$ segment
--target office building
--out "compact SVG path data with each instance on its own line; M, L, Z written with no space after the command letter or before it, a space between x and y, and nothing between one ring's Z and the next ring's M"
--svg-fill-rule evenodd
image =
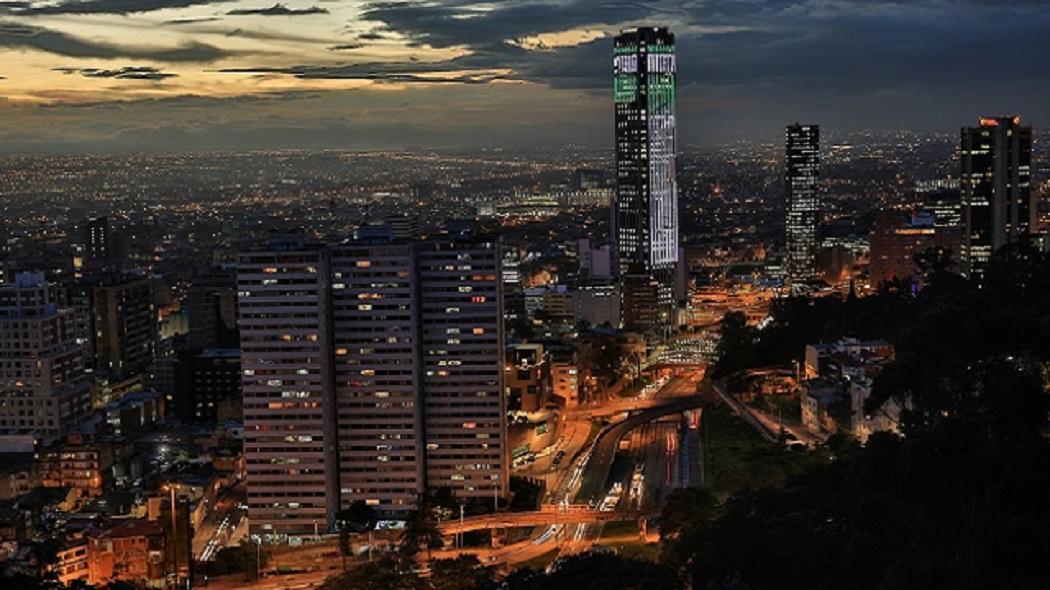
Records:
M460 498L490 498L507 494L505 401L502 392L501 259L497 242L463 232L414 243L373 232L331 247L292 242L242 254L239 281L249 507L253 534L301 534L331 527L337 509L360 499L391 516L403 515L427 488L449 488Z
M174 387L169 391L164 391L172 405L171 410L181 421L191 423L217 423L229 419L240 420L242 415L241 374L241 357L239 349L189 349L175 354L173 375Z
M956 261L961 239L960 228L936 225L934 214L927 212L907 216L897 211L880 211L875 214L870 241L870 284L875 287L896 279L909 279L918 284L923 281L923 271L916 260L916 256L930 256ZM943 270L956 270L953 264Z
M156 356L158 331L152 284L148 278L116 273L109 273L91 276L78 284L68 287L66 295L68 303L77 310L78 337L85 346L88 368L114 382L145 374Z
M194 277L188 293L187 302L189 329L189 347L195 349L228 348L236 347L239 341L237 330L237 302L236 271L231 268L212 268Z
M579 266L579 278L584 279L608 279L612 277L611 266L611 250L608 243L594 248L590 239L585 238L577 241L577 254Z
M678 222L678 192L676 176L676 71L674 35L665 28L639 28L623 32L614 40L614 87L616 154L616 197L613 202L611 223L613 238L612 266L617 275L632 283L657 286L650 293L651 301L623 300L624 323L641 328L644 332L665 337L669 334L674 303L674 271L679 251Z
M1020 116L1011 117L981 118L979 126L963 128L961 134L961 188L964 228L960 260L963 275L978 279L984 275L995 251L1007 244L1027 238L1038 231L1036 197L1030 186L1031 170L1032 128L1021 126Z
M108 216L95 217L83 221L82 233L83 249L82 256L83 267L90 271L107 270L119 270L126 256L121 235L117 230L111 227Z
M786 250L787 280L794 290L804 289L805 284L814 281L817 277L816 261L819 242L819 226L821 217L819 179L819 125L796 125L787 126L785 161L786 191Z
M73 430L83 416L90 411L90 382L84 370L84 355L81 347L76 341L76 327L73 309L59 307L54 286L45 282L41 274L22 273L16 276L14 282L0 285L0 406L0 436L33 439L53 439Z

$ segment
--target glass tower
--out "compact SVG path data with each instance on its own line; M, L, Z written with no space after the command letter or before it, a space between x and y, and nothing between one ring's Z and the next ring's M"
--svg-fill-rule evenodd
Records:
M678 195L676 177L676 66L674 48L674 35L665 28L645 27L622 32L614 41L614 87L617 189L612 209L612 230L614 238L613 266L624 280L646 286L651 295L632 299L633 304L624 306L624 323L628 329L665 332L670 325L674 293L674 269L678 261Z
M787 280L794 289L816 278L816 261L818 245L818 230L820 219L819 171L819 126L794 124L786 128L786 157L785 161L787 214L786 224Z
M981 118L979 126L961 129L961 196L965 228L960 255L960 264L964 275L979 278L985 273L994 251L1006 244L1023 238L1036 230L1036 202L1030 186L1032 137L1032 127L1021 127L1021 118L1015 117Z

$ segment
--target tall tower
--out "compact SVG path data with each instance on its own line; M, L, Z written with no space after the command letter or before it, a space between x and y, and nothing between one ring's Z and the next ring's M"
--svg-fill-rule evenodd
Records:
M978 127L963 128L961 134L961 191L964 231L960 256L961 269L966 276L980 278L986 271L994 251L1010 242L1019 240L1036 231L1036 201L1030 185L1032 137L1032 127L1022 127L1020 117L982 118Z
M646 27L622 32L614 41L614 87L617 185L612 210L612 230L614 238L613 267L625 282L639 286L634 291L640 296L624 302L624 324L630 330L666 333L670 326L674 295L674 269L678 261L678 195L676 177L676 69L674 36L668 29Z
M818 231L820 219L819 174L819 126L794 124L786 128L786 156L785 161L787 217L786 222L787 272L788 282L795 290L803 284L816 278L816 261L818 245Z

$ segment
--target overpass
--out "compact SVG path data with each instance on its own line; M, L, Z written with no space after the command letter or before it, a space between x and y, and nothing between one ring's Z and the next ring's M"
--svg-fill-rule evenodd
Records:
M461 521L453 519L440 523L439 528L444 535L452 535L465 532L535 526L546 526L556 524L593 524L632 520L641 516L637 511L602 512L583 505L544 505L540 511L490 514L466 518Z
M586 419L608 417L627 412L633 412L658 408L674 405L681 400L687 398L683 396L677 397L657 397L641 399L635 398L627 398L602 402L598 407L584 407L571 410L564 413L567 420L578 419Z

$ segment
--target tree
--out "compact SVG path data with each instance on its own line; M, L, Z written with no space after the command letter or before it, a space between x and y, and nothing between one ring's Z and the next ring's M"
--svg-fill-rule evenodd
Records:
M704 523L713 512L717 504L714 494L708 488L701 488L692 487L674 490L667 498L657 522L662 540L677 538L685 528L698 526Z
M496 588L496 582L494 572L490 569L483 566L476 556L470 555L462 555L453 559L447 559L431 560L430 565L431 575L429 581L429 585L432 590L490 590Z
M538 510L541 498L542 490L541 486L526 478L513 475L510 479L510 488L513 496L509 506L510 511L515 512L520 512Z
M721 333L717 348L717 359L712 369L712 377L722 377L743 369L753 366L756 359L756 344L758 337L755 329L748 325L746 315L741 312L730 312L725 314L721 322Z
M408 556L415 556L425 549L429 560L432 550L442 547L444 543L443 535L434 516L434 512L426 502L421 501L419 507L409 515L400 537L402 553Z
M217 575L222 575L234 573L244 573L247 579L252 580L256 579L260 570L265 569L268 563L268 556L254 543L248 540L242 540L238 546L223 548L216 553L214 561L209 566L210 573ZM258 562L261 558L262 563Z
M378 560L359 565L337 576L329 578L319 586L317 590L426 590L425 581L418 577L412 570L411 563L400 560L395 556L385 556Z
M527 570L515 573L505 579L503 587L509 590L680 590L682 586L671 569L659 564L639 559L625 558L605 553L591 552L557 560L551 567L551 573L540 573Z
M346 569L346 558L353 554L353 536L359 534L373 530L378 520L375 510L362 500L357 500L351 504L349 508L342 510L337 514L336 519L339 535L339 546L344 572Z

